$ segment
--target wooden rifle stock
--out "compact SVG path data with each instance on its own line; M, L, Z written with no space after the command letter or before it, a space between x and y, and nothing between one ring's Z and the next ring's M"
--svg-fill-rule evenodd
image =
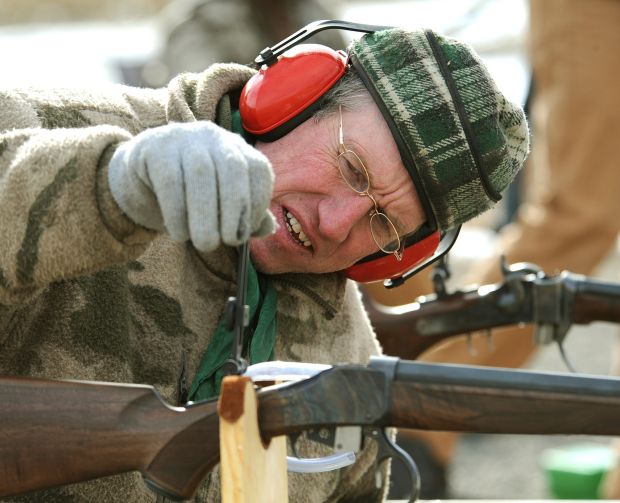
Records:
M258 394L258 416L261 433L265 441L276 436L319 428L355 425L364 428L396 427L488 433L516 433L620 435L620 379L401 361L396 358L373 358L368 366L352 365L335 366L307 380L263 389ZM192 496L207 473L219 461L219 418L215 401L205 402L182 408L166 405L151 386L2 377L0 384L0 498L130 471L139 471L154 490L172 499L186 499Z
M166 405L152 386L41 380L26 378L0 377L0 496L8 496L135 470L141 472L149 484L178 498L189 498L207 473L219 460L219 420L215 402L208 402L195 407L175 408Z

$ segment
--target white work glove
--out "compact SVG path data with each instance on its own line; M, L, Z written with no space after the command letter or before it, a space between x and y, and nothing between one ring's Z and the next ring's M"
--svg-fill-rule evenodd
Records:
M269 209L274 177L270 163L264 155L248 144L238 135L225 130L211 122L202 121L189 123L174 123L144 131L118 147L110 161L108 175L110 189L113 197L125 214L136 223L150 229L167 232L173 240L180 242L191 240L197 250L208 252L223 244L235 246L247 241L251 236L263 236L275 231L275 220Z

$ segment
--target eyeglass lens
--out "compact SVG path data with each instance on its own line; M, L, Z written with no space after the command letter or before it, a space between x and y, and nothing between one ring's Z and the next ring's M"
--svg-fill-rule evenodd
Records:
M372 199L375 204L375 210L372 215L370 221L370 227L373 238L380 249L387 253L392 253L398 250L400 246L399 237L395 227L388 217L377 208L376 203L368 192L370 188L370 182L368 173L362 161L353 151L347 149L339 155L338 160L339 169L342 176L346 183L357 193L367 195Z

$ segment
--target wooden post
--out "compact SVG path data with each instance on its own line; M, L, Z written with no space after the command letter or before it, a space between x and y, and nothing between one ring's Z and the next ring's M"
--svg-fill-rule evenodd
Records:
M251 379L241 376L226 376L223 381L218 406L220 418L220 440L222 503L288 503L287 471L286 462L286 436L274 437L266 448L262 441L258 430L256 396Z

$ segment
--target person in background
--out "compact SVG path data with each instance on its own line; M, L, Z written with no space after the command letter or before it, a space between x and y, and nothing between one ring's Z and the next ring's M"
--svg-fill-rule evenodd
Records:
M183 72L199 72L213 63L226 62L249 63L253 61L258 51L284 38L315 19L336 19L339 2L325 2L318 0L173 0L156 16L164 42L162 48L154 58L136 67L122 62L121 70L126 83L157 88L164 85L173 77ZM347 46L341 31L326 30L313 36L311 41L336 49Z

